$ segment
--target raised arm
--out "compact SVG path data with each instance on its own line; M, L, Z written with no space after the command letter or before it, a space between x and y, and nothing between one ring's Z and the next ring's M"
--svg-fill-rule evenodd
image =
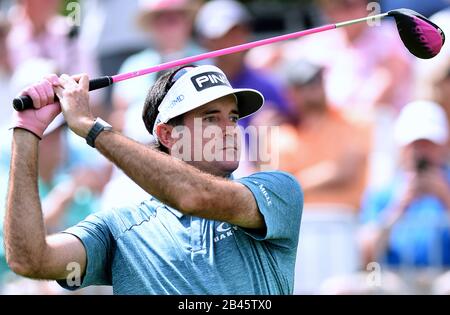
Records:
M9 186L6 207L6 213L4 225L4 237L7 261L11 269L18 274L32 278L47 279L63 279L73 270L67 270L69 263L74 262L79 263L81 275L84 271L86 262L86 255L83 245L76 237L69 235L57 235L46 237L45 229L38 190L38 153L39 139L47 126L60 110L59 105L53 104L37 110L29 110L20 114L16 118L13 139ZM28 93L34 99L39 98L33 90ZM49 102L53 101L49 95Z
M186 214L221 221L225 221L245 228L261 228L265 226L252 193L244 185L204 173L186 163L135 142L117 133L111 132L104 132L96 139L96 146L99 151L124 171L129 177L150 194L165 203Z
M160 200L186 214L211 219L228 222L242 227L259 229L265 227L264 222L252 193L244 185L206 174L183 162L138 143L114 132L102 132L96 140L96 148L106 157L118 166L134 181L147 192ZM66 120L73 131L85 139L94 122L94 118L90 112L88 104L88 76L82 76L78 84L68 76L63 75L60 79L63 87L57 91Z

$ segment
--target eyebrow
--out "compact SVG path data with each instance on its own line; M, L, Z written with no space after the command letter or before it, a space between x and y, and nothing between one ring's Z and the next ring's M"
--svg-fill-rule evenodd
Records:
M207 115L216 114L220 113L220 110L215 109L209 110L201 114L203 115ZM240 115L239 114L239 112L237 110L233 110L229 113L232 114Z

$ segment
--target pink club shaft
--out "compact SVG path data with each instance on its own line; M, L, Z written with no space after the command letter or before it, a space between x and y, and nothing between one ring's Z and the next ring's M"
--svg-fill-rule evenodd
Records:
M198 55L177 60L165 63L148 68L123 74L119 74L111 77L114 83L130 79L136 77L152 73L166 70L171 68L193 63L206 59L235 53L251 49L257 47L282 41L296 38L333 29L338 27L334 24L327 25L311 29L288 34L275 37L252 42L236 46L209 52Z

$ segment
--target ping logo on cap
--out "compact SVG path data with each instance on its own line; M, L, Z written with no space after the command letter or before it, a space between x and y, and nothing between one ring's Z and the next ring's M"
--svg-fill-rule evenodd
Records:
M231 86L227 79L225 75L219 72L205 72L198 75L192 77L191 80L195 87L198 92L202 91L209 88L217 86Z

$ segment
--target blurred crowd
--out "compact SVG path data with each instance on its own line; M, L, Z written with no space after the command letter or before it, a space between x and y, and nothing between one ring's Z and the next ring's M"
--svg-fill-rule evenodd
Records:
M297 177L304 191L305 201L296 268L294 294L418 294L450 294L450 42L445 44L440 55L430 60L419 60L409 54L401 42L394 22L386 20L374 27L364 23L200 62L216 64L224 71L235 88L245 87L260 90L266 98L266 106L256 116L240 121L241 126L277 126L277 139L267 139L272 153L277 155L270 167L290 172ZM0 199L5 204L12 132L7 129L12 113L11 99L26 86L36 82L49 73L86 73L91 77L128 72L184 57L245 43L265 35L254 32L256 17L250 7L233 0L82 0L72 3L59 0L0 1ZM49 233L61 231L77 223L91 213L140 202L149 196L99 154L67 129L61 115L48 128L40 146L39 184L45 223ZM142 106L148 91L160 74L155 73L116 84L114 88L90 93L91 105L96 114L111 123L115 129L144 144L153 142L141 119ZM307 6L300 1L297 10L314 11L313 27L326 22L334 23L368 16L368 0L318 0ZM3 243L0 247L0 294L68 294L54 283L28 280L12 274L5 262ZM434 1L410 1L411 8L427 15L450 36L450 3ZM235 176L244 176L269 166L253 161L243 161ZM112 293L108 288L92 288L82 292L105 294ZM396 7L396 1L381 1L382 8ZM0 222L3 226L4 209L0 208ZM408 1L398 1L401 6L408 7Z

